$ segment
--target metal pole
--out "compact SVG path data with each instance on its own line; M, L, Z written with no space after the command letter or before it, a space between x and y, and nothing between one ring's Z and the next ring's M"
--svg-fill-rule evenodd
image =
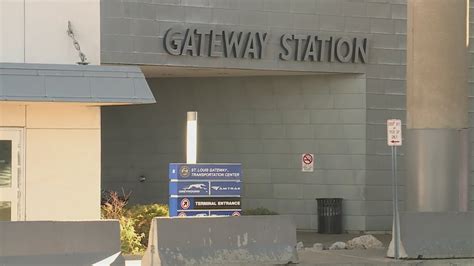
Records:
M194 112L187 112L187 134L186 139L187 137L186 146L186 163L189 164L196 164L197 162L197 120L198 120L197 116L197 112L192 111Z
M396 146L392 146L392 170L393 192L393 208L394 230L393 234L394 234L393 238L395 243L394 244L394 255L395 259L399 259L400 257L399 253L400 233L399 217L398 208L398 195L397 172L397 148Z

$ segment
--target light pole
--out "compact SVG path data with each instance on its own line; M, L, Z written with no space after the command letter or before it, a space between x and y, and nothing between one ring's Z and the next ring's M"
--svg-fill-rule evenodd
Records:
M187 138L186 147L186 163L189 164L196 164L197 162L197 112L193 111L189 111L191 112L187 112L187 133L186 140Z

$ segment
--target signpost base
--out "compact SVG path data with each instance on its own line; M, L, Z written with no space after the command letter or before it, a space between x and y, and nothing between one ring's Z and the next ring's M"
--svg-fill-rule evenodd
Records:
M402 242L401 239L398 239L398 249L397 253L399 254L396 254L395 249L395 234L392 234L392 239L389 245L387 252L387 257L391 258L402 259L403 259L408 257ZM392 226L392 232L396 232L395 231L394 229L396 225L395 220Z

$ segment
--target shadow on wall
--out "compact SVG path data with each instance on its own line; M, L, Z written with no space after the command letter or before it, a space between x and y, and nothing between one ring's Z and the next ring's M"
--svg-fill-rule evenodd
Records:
M158 103L151 105L115 107L104 107L102 113L102 188L116 190L122 187L132 192L132 203L167 202L168 194L168 163L185 161L185 138L186 112L192 110L199 111L198 144L198 162L229 163L235 162L242 163L244 169L243 204L244 208L266 207L279 213L294 215L299 229L317 229L315 197L342 197L347 199L347 228L354 230L365 230L364 198L366 140L366 81L364 75L319 75L311 76L180 78L148 79ZM301 173L301 153L313 153L317 155L314 173ZM138 182L141 174L147 177L145 182Z

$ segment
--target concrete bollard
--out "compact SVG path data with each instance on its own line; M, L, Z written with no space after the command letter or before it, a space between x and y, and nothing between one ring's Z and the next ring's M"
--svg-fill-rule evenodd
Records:
M123 266L125 263L120 250L120 227L118 221L107 220L109 221L89 221L67 222L39 221L15 222L0 222L0 266L39 265L66 265L70 266L97 265L104 265Z
M298 263L298 256L296 250L296 225L291 216L252 216L230 217L198 217L154 218L151 227L148 248L142 260L142 266L169 265L222 265L241 264L245 265L266 264L277 264Z

